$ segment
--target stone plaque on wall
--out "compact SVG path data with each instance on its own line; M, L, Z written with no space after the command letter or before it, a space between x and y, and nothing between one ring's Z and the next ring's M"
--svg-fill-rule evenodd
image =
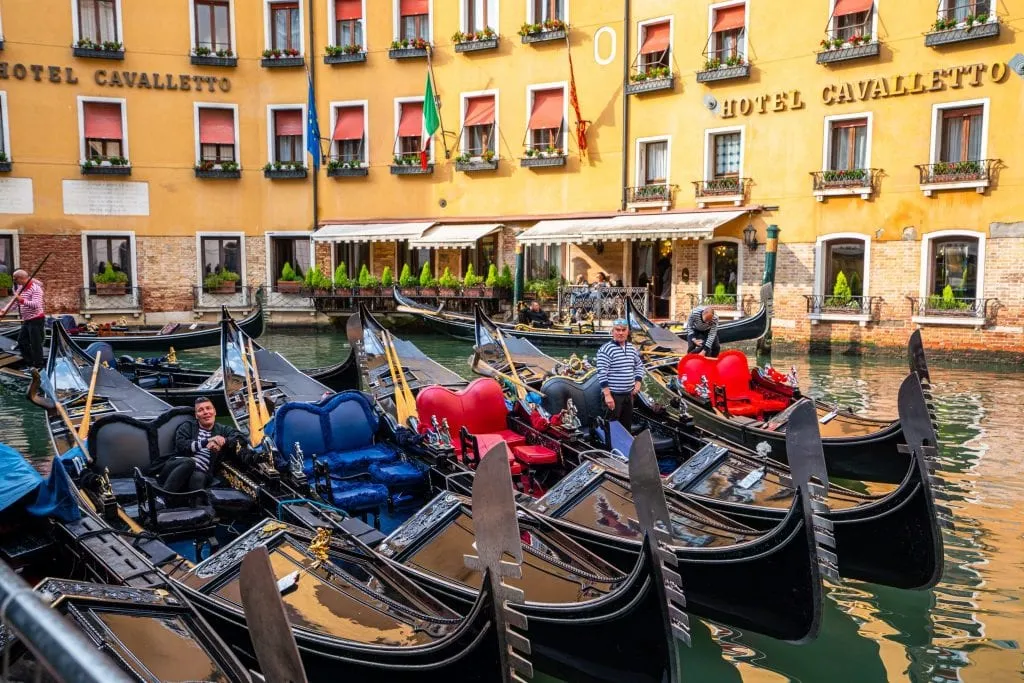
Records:
M148 182L118 182L63 180L64 214L69 215L129 216L150 216Z
M33 187L33 181L29 178L1 178L0 183L0 214L34 214Z

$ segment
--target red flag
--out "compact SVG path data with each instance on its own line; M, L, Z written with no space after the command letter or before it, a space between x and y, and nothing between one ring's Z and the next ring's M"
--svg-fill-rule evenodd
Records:
M583 120L581 115L575 81L571 53L567 50L569 58L570 74L570 103L574 110L576 118L577 142L581 157L586 157L587 145L586 133L589 121Z

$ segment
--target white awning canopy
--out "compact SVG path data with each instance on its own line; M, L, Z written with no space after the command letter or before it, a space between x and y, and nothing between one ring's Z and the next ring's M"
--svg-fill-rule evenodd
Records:
M420 238L427 230L434 226L435 222L413 222L407 223L347 224L337 224L327 225L316 231L313 235L313 240L336 243L397 241L412 240Z
M604 218L551 220L539 222L519 235L517 239L521 244L533 244L582 243L605 241L670 239L706 239L712 237L715 229L745 214L745 211L723 211L719 212L707 212L622 215Z
M451 225L435 225L418 238L410 240L409 248L474 248L478 240L500 229L503 224L453 224Z

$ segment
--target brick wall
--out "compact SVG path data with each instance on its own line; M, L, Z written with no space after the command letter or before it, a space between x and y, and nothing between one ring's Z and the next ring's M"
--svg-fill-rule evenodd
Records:
M397 242L376 242L371 246L373 274L378 277L382 276L384 268L388 267L392 268L393 276L396 280L401 272L395 272L396 265L397 247Z
M51 254L45 265L41 268L36 276L44 284L45 308L47 314L68 313L78 313L81 306L81 291L83 284L82 240L79 234L69 235L41 235L21 236L19 241L20 261L19 267L30 273L40 264L47 254Z
M259 287L268 284L267 264L266 253L267 249L265 235L247 236L245 241L246 263L246 283L252 287L253 297ZM276 280L276 273L272 279Z
M440 278L444 272L445 268L449 268L452 275L457 278L462 274L462 249L437 249L434 271L434 276Z
M193 287L201 284L197 279L197 262L196 241L194 237L136 237L139 285L142 289L144 309L148 312L190 311L193 307Z
M333 278L332 265L332 256L331 252L333 247L332 243L316 241L314 247L315 262L320 271L329 277Z

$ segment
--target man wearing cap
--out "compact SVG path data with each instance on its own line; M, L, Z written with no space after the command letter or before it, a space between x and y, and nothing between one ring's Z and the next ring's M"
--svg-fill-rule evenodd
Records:
M245 437L233 427L216 422L216 409L209 398L201 397L195 400L195 419L186 421L177 428L174 438L176 455L164 464L159 479L162 487L171 492L192 491L205 488L209 485L220 461L225 454L236 458L245 445Z
M605 404L608 410L608 420L618 420L627 431L631 429L633 408L633 397L641 390L644 370L638 349L628 341L629 331L627 321L623 319L614 320L612 331L612 340L603 345L598 351L596 359L597 371Z

